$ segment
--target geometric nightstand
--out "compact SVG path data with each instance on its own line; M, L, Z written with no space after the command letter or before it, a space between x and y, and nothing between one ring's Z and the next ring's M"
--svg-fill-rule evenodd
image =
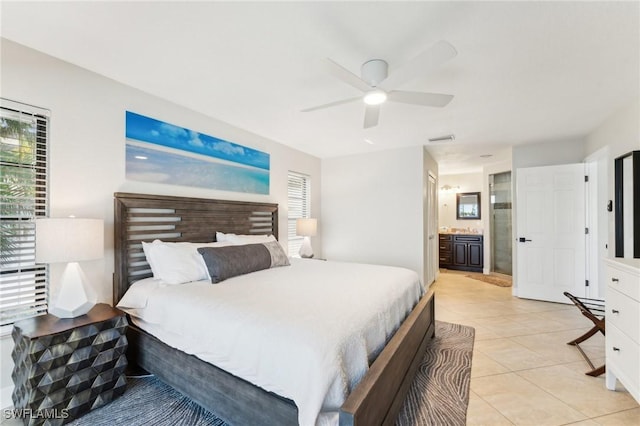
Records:
M24 410L24 425L56 425L68 422L91 410L107 403L123 394L126 388L126 378L124 374L127 364L126 354L127 346L126 331L128 324L124 313L106 304L97 304L87 314L75 318L63 319L50 315L39 316L14 323L12 335L15 344L12 355L15 364L12 376L15 386L12 396L14 408Z

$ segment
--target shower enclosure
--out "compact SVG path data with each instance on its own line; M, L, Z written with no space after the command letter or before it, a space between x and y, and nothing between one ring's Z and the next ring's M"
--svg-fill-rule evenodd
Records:
M512 275L512 204L511 171L489 175L490 195L491 263L491 271L508 275Z

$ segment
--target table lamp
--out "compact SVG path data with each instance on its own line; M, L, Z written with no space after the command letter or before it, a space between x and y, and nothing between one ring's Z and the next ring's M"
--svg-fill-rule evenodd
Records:
M68 218L45 218L36 220L36 263L67 263L61 278L58 291L49 305L49 313L60 318L73 318L85 314L94 306L96 299L95 292L88 281L78 262L99 259L103 257L104 251L104 227L102 219Z
M305 237L303 243L299 251L300 256L303 258L312 258L314 254L310 241L310 237L316 236L317 232L317 219L313 218L302 218L296 220L296 235Z

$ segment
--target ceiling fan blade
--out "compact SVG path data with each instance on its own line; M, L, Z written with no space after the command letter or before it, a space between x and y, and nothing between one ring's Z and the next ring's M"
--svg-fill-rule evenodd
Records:
M324 62L327 71L335 77L349 85L358 89L364 92L371 90L371 86L359 77L333 61L327 58Z
M307 108L300 111L302 112L309 112L317 110L331 107L356 101L358 100L362 100L362 96L357 96L359 97L350 98L337 101L313 107Z
M437 107L444 107L454 98L454 95L431 93L400 91L391 91L387 93L388 101L426 106Z
M378 122L380 109L380 105L367 105L365 110L364 125L365 129L377 126Z
M392 72L390 76L384 81L384 87L389 88L393 88L426 74L430 71L456 56L458 51L449 43L445 41L439 41L428 49L417 56L404 66Z

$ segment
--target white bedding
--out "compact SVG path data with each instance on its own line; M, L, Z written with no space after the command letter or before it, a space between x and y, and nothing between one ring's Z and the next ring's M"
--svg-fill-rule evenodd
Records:
M300 425L313 425L327 420L329 414L337 412L350 392L367 371L370 360L374 359L425 291L416 273L404 268L312 260L292 259L291 266L268 269L232 278L217 284L201 281L178 285L165 285L159 280L147 279L133 284L117 306L133 315L135 323L167 344L215 365L264 389L293 400L297 405Z

